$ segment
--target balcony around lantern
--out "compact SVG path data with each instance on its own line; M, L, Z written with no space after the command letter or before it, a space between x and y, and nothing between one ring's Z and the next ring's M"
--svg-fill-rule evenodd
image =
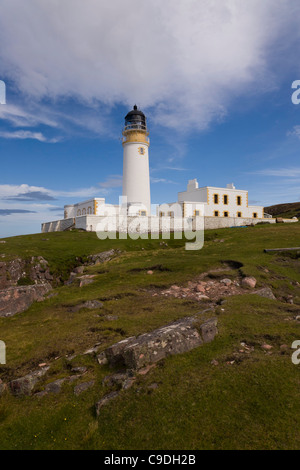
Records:
M125 123L124 132L127 131L134 130L138 130L147 131L147 127L144 123L140 122L127 122L129 123Z

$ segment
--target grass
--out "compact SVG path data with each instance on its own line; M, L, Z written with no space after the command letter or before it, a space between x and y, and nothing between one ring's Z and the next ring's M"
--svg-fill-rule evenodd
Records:
M98 240L95 234L76 232L41 234L6 239L7 243L0 245L5 258L43 256L54 273L67 273L89 255L113 248L121 250L121 254L108 263L87 268L86 273L96 274L95 282L80 289L77 284L55 288L56 297L34 304L25 312L10 318L0 318L0 338L7 344L7 365L1 367L0 376L5 381L22 376L45 361L51 365L49 373L37 386L36 390L42 390L45 384L70 374L70 364L65 355L77 354L71 365L85 365L89 372L78 381L95 380L95 386L76 398L72 384L66 383L59 395L17 398L7 394L0 398L0 449L104 449L109 450L142 449L188 450L203 449L298 449L300 444L299 419L300 369L291 362L292 350L282 351L279 346L300 339L300 324L293 319L300 314L300 260L283 253L265 254L264 249L299 245L300 224L291 224L217 230L206 232L204 248L198 252L185 251L183 240L171 240L163 247L160 240ZM99 419L95 415L94 404L109 391L102 386L102 378L113 372L106 366L99 366L92 356L80 356L85 350L100 341L103 348L126 337L141 334L202 309L198 302L152 295L152 291L175 284L184 285L201 273L213 268L226 268L230 265L232 269L223 273L234 279L239 274L256 276L259 287L270 286L279 299L289 294L294 296L294 305L266 299L253 295L229 297L225 304L216 308L219 334L213 343L205 345L186 354L171 357L161 362L145 376L139 377L135 385L104 408ZM103 309L72 312L71 307L89 299L102 300ZM242 340L255 348L249 355L239 353ZM267 354L260 346L265 342L273 346L272 354ZM162 265L163 270L155 269L153 275L147 275L147 269ZM107 315L117 316L118 320L108 321ZM156 389L148 388L152 383L159 385ZM218 365L211 365L212 360L218 361Z

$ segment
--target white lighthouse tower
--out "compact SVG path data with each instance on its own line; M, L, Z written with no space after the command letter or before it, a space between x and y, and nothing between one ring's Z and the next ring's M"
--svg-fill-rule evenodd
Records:
M149 169L149 158L148 149L150 144L149 141L145 115L142 111L138 110L136 104L132 110L125 116L125 126L123 132L123 197L127 198L128 209L130 212L130 206L141 207L140 214L150 216L151 212L150 184Z

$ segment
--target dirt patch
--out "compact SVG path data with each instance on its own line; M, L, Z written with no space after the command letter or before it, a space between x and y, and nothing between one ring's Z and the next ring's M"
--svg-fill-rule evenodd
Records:
M205 276L201 275L194 280L189 282L186 287L175 285L161 291L151 294L154 296L159 294L168 297L173 297L181 299L212 302L217 302L221 299L228 296L243 294L245 293L245 289L241 287L239 278L233 280L223 276L220 280L219 278L215 279L210 278L211 274L207 272Z

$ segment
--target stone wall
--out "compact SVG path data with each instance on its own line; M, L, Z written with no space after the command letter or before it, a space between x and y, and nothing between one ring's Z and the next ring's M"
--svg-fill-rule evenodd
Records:
M42 232L46 232L61 231L65 230L73 225L75 219L75 228L95 232L99 223L105 219L110 221L110 227L114 227L113 221L114 217L89 216L81 216L74 219L65 219L58 221L46 223L42 224ZM276 219L272 218L266 218L262 219L258 218L213 217L204 217L204 230L223 228L244 226L262 223L276 224ZM152 223L152 227L156 227L156 229L151 231L155 233L159 231L164 233L169 231L169 227L171 227L171 231L182 231L182 220L179 218L164 218L160 219L154 216L151 218L143 217L139 218L139 226L137 232L140 233L149 233L148 226L151 227L151 221ZM127 217L127 224L117 219L117 232L127 233L127 225L131 225L138 219L135 217ZM196 217L185 219L186 224L190 224L192 230L195 230L196 224ZM200 222L199 226L203 228L203 221L200 217ZM289 222L295 222L291 219L288 219ZM134 233L132 229L130 232Z
M277 219L271 218L262 218L264 219L256 218L257 219L251 218L245 218L223 217L205 217L205 230L222 228L246 226L260 223L264 223L275 224Z
M63 219L42 224L42 230L41 228L42 233L53 232L58 231L62 231L66 230L71 227L74 223L75 219L71 218L67 219Z

